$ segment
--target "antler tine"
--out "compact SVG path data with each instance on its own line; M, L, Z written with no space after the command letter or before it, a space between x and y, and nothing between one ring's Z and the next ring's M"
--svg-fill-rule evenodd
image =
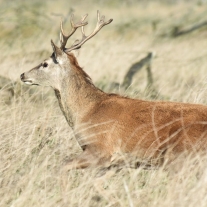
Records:
M74 19L74 15L72 13L70 19L72 29L69 35L66 35L63 29L63 22L61 18L60 27L60 45L61 43L60 49L64 50L65 48L66 43L67 45L67 40L72 36L77 29L78 28L84 26L88 24L88 22L84 22L88 15L89 14L84 15L81 20L82 21L78 22L75 24L73 20Z
M100 13L101 12L97 11L97 22L96 26L94 30L90 35L86 36L84 30L84 26L86 25L83 25L81 30L82 32L82 37L81 41L77 42L79 43L74 44L70 47L69 48L65 48L64 52L69 52L73 50L78 49L87 41L98 33L101 29L101 28L110 23L114 20L113 19L109 19L109 20L105 22L104 19L105 21L105 16L101 16L100 18Z

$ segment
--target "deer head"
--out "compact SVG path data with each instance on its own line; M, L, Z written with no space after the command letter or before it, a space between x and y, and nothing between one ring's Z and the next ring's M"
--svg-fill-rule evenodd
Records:
M106 22L104 21L105 17L100 15L99 11L97 11L97 24L95 29L90 35L86 36L84 30L84 26L88 24L85 20L88 15L87 14L83 16L80 22L74 23L73 18L73 13L70 20L72 29L69 35L66 35L63 29L62 19L60 25L60 47L56 46L52 40L51 41L53 51L52 55L37 66L27 72L23 73L20 77L23 82L30 85L37 85L50 86L55 89L59 89L61 83L63 79L69 75L72 69L70 60L68 56L72 51L81 48L82 45L100 31L102 27L112 22L112 18ZM66 48L67 41L74 33L81 26L82 34L82 40L76 40L74 44L68 48Z

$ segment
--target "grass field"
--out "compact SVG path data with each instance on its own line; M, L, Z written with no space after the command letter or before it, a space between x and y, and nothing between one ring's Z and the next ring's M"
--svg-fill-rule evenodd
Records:
M1 52L0 87L0 198L0 206L23 207L45 206L76 207L98 206L163 207L207 207L207 159L198 157L188 159L176 170L165 170L161 168L157 170L125 169L102 181L102 192L96 185L96 169L74 170L69 172L66 179L62 181L60 172L63 161L67 158L76 156L81 150L60 110L52 89L33 86L24 86L19 79L20 74L37 65L51 54L52 50L50 43L51 38L58 44L60 15L66 19L65 28L70 29L68 18L72 10L77 20L84 13L89 13L87 31L88 34L96 25L96 10L98 9L108 18L114 18L113 22L104 28L100 33L81 48L78 59L81 66L91 77L96 85L109 92L108 86L113 82L122 83L125 74L130 66L151 51L156 54L152 62L152 70L157 99L195 103L207 104L207 26L185 35L174 37L173 32L175 28L184 29L206 20L207 6L207 1L164 1L106 0L78 2L74 0L48 1L4 1L0 0L0 48ZM118 89L119 93L140 99L151 99L150 93L146 93L147 77L146 69L142 69L134 76L132 85L126 90ZM77 31L75 37L71 38L71 43L81 35Z

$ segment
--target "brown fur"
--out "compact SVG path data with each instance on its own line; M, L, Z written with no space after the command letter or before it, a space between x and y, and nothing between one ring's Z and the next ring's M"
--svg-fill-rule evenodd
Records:
M77 60L72 53L68 53L70 54L67 54L71 64L71 66L75 68L76 72L80 74L81 76L85 77L86 80L91 82L89 83L92 83L90 76L80 67L77 61Z
M162 164L165 161L169 162L173 160L184 152L196 152L207 149L207 106L195 104L154 101L147 101L132 99L114 94L107 94L97 88L90 82L90 78L79 66L74 56L69 55L70 62L74 71L77 75L77 79L81 80L81 87L75 95L81 103L73 101L73 104L80 106L79 110L79 114L73 122L76 138L84 152L77 158L69 162L68 169L75 168L83 168L92 165L110 165L114 155L117 154L123 155L122 165L125 158L133 158L133 163L130 167L135 167L141 164L149 166Z

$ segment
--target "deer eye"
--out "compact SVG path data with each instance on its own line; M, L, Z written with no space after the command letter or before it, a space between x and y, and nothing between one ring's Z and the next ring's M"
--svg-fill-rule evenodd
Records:
M47 67L48 65L49 64L45 62L41 65L44 67Z

